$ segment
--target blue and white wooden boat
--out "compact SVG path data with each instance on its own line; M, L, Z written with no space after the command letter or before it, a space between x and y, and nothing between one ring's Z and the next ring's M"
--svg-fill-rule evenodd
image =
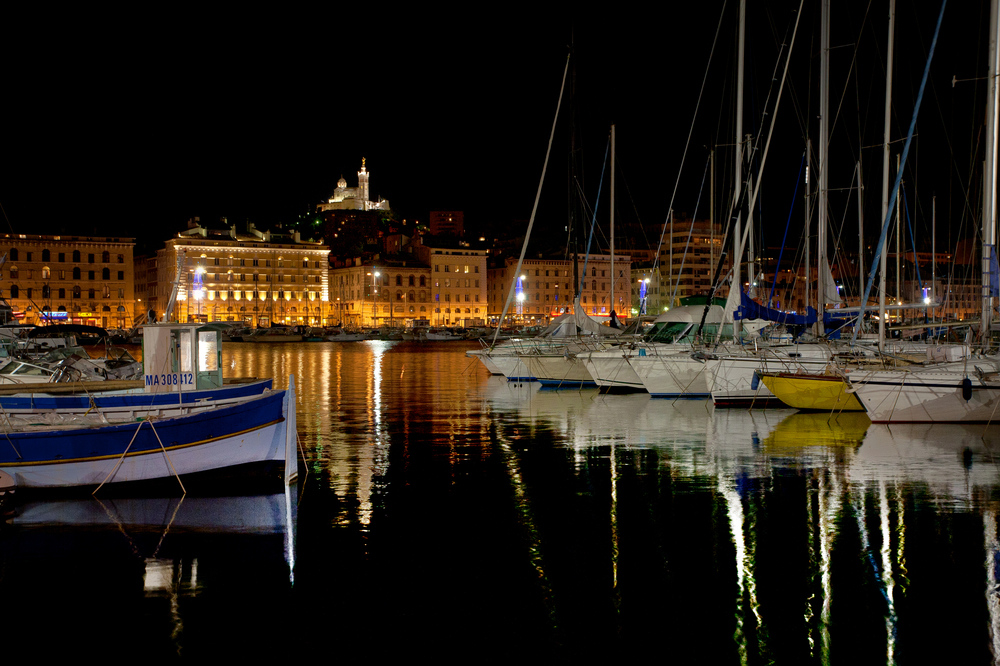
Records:
M37 403L30 409L0 412L0 472L8 473L20 488L55 488L150 480L270 461L284 461L286 483L293 479L297 472L294 383L290 378L288 390L259 389L255 395L242 394L248 385L238 385L228 394L222 385L221 346L217 330L196 325L167 324L154 327L145 336L144 357L146 376L144 393L103 396L103 404L98 406L96 395L85 410L76 405L42 410ZM201 400L184 399L186 394L206 392ZM55 400L74 396L49 396Z
M27 415L29 423L16 423L16 417L8 417L3 424L5 445L0 452L0 470L12 476L18 488L54 488L157 479L269 461L294 461L294 390L272 391L257 397L179 406L163 416L148 415L136 422L132 410L106 411L97 417L110 422L106 425L93 425L76 415L70 417L75 423L45 423L45 417L67 418L64 412L43 412Z
M47 384L24 388L24 392L0 396L0 409L16 413L38 410L82 410L143 406L152 407L256 396L273 387L271 379L237 383L224 383L221 354L223 327L217 324L164 323L144 326L143 334L144 387L131 389L103 390L102 382L78 382L73 385L83 390L76 393L57 393L49 391L64 388L64 384Z

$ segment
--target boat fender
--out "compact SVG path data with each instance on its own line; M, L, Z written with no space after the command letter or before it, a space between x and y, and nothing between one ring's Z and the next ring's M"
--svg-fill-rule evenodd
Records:
M753 391L757 391L759 387L760 382L760 378L757 372L754 371L751 382L751 388Z
M962 386L962 396L967 403L972 397L972 384L970 378L967 377L962 380L961 388Z

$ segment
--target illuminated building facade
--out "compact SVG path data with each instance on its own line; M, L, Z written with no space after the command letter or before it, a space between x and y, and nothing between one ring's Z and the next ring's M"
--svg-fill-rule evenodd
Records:
M657 314L652 309L653 296L661 312L663 307L670 306L672 296L674 305L678 305L681 298L707 295L710 290L722 249L723 238L721 225L714 224L707 220L682 219L675 219L665 232L658 263L659 290L649 295L649 314ZM724 298L729 290L723 289L716 295Z
M187 231L168 241L157 256L156 307L157 319L162 318L175 282L177 293L172 319L182 322L203 322L216 321L241 322L249 326L268 326L272 323L292 325L323 325L328 314L328 248L319 242L302 242L297 233L261 232L250 223L245 233L237 232L235 225L212 230L193 219Z
M508 309L507 316L511 321L527 324L546 324L559 315L572 312L574 295L574 261L572 256L568 259L524 259L519 276L514 274L517 263L517 257L507 257L502 266L490 269L489 276L488 304L490 323L495 325L502 313L513 280L515 283L515 298ZM582 286L580 292L580 306L584 313L598 318L609 317L613 308L620 317L628 317L631 298L631 259L629 255L615 254L614 271L618 278L612 279L611 254L590 254L579 257L579 275ZM614 305L611 301L612 282L614 282Z
M434 326L481 326L487 324L487 260L489 252L484 243L463 241L452 236L427 236L417 236L411 246L413 254L423 263L429 267L432 305L430 309L430 324Z
M13 309L15 318L26 323L42 324L50 322L71 323L120 328L130 327L136 314L134 306L133 238L119 238L17 234L5 234L0 239L0 256L6 255L6 261L0 270L7 281L1 292Z
M329 321L351 327L406 327L416 320L431 321L433 306L430 269L422 263L412 260L384 260L367 263L358 261L330 269Z

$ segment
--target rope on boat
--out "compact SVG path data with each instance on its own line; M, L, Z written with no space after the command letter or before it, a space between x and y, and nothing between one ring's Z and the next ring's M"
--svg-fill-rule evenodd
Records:
M183 495L186 495L186 490L175 467L170 459L166 449L153 424L148 416L140 421L136 431L133 435L128 445L121 456L116 462L112 469L98 487L91 493L94 495L110 480L120 467L139 433L143 424L148 422L154 433L160 446L166 460L181 488Z

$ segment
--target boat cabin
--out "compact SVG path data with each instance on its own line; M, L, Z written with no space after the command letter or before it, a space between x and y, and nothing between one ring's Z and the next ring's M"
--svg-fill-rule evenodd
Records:
M221 357L222 349L222 334L227 324L180 323L169 322L157 324L145 324L143 328L143 357L145 389L149 393L178 392L217 388L223 386L223 377Z

